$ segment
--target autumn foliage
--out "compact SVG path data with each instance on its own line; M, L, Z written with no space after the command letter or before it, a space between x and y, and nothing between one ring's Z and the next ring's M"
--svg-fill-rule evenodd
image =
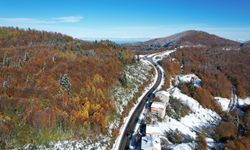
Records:
M82 135L86 136L90 133L106 133L108 124L112 115L115 111L115 104L109 97L112 86L118 82L124 65L132 62L133 53L122 48L108 41L96 42L86 42L69 37L58 33L54 33L31 30L22 30L14 28L0 28L0 129L1 140L13 139L17 134L21 133L18 129L28 128L33 133L43 130L47 130L51 131L59 129L64 131L72 131L75 137ZM78 128L85 128L84 133L79 132Z
M222 117L223 121L217 126L214 136L217 141L225 143L224 149L226 150L230 149L235 150L246 150L250 149L250 142L249 144L250 136L250 132L249 119L250 113L249 106L245 106L240 109L244 112L244 115L241 117L239 117L239 111L235 110L229 113L227 113Z
M194 73L198 75L202 80L202 87L209 91L213 96L218 96L231 98L231 93L232 85L236 86L238 96L243 97L250 96L250 80L249 75L250 71L248 63L250 55L250 49L246 47L243 47L239 50L231 50L227 51L220 47L216 47L210 46L212 47L197 48L191 47L193 48L186 48L178 49L175 53L171 54L172 57L177 58L179 62L183 65L183 69L185 74L190 73Z
M165 75L165 80L164 84L163 89L166 89L170 87L170 80L172 76L177 75L181 73L180 63L175 61L168 58L164 58L162 62L161 63L161 64L163 68L166 72L167 73L163 75Z

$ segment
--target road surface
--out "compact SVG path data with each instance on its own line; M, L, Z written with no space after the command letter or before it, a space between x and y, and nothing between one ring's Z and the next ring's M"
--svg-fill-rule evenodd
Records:
M121 136L121 141L119 147L118 145L118 150L125 150L129 149L129 144L130 140L128 135L132 132L130 131L134 131L136 124L141 113L147 101L147 100L153 92L157 89L161 82L162 78L162 74L163 74L159 68L156 64L157 63L153 62L152 57L146 59L152 63L153 67L154 66L158 73L157 80L153 86L146 94L142 99L138 105L138 106L135 110L131 117L129 119L126 127L123 128L125 128L124 131Z

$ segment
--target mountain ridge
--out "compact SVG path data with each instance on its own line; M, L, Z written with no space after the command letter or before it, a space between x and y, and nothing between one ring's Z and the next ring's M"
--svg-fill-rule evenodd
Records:
M141 49L148 50L156 50L164 48L167 49L179 47L184 46L192 47L217 46L224 46L239 47L241 43L228 39L212 34L202 31L190 30L178 33L165 37L152 39L144 42L139 42L125 45L128 47L135 50L143 50Z

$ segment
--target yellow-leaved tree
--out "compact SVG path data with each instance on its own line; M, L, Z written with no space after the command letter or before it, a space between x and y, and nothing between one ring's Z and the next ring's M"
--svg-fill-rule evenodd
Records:
M97 74L95 74L93 78L93 82L96 84L103 83L104 81L103 77L101 75Z
M90 102L87 100L83 106L81 112L81 119L84 120L84 121L89 119L89 112L90 106Z

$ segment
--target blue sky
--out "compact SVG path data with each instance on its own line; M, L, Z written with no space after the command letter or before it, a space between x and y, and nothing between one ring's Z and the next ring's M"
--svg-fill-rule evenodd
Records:
M107 38L110 39L146 39L167 36L179 32L192 29L205 31L219 35L228 38L236 40L250 40L250 0L57 0L6 0L1 2L0 11L0 26L17 26L23 28L32 28L42 30L61 32L78 38L93 39Z

